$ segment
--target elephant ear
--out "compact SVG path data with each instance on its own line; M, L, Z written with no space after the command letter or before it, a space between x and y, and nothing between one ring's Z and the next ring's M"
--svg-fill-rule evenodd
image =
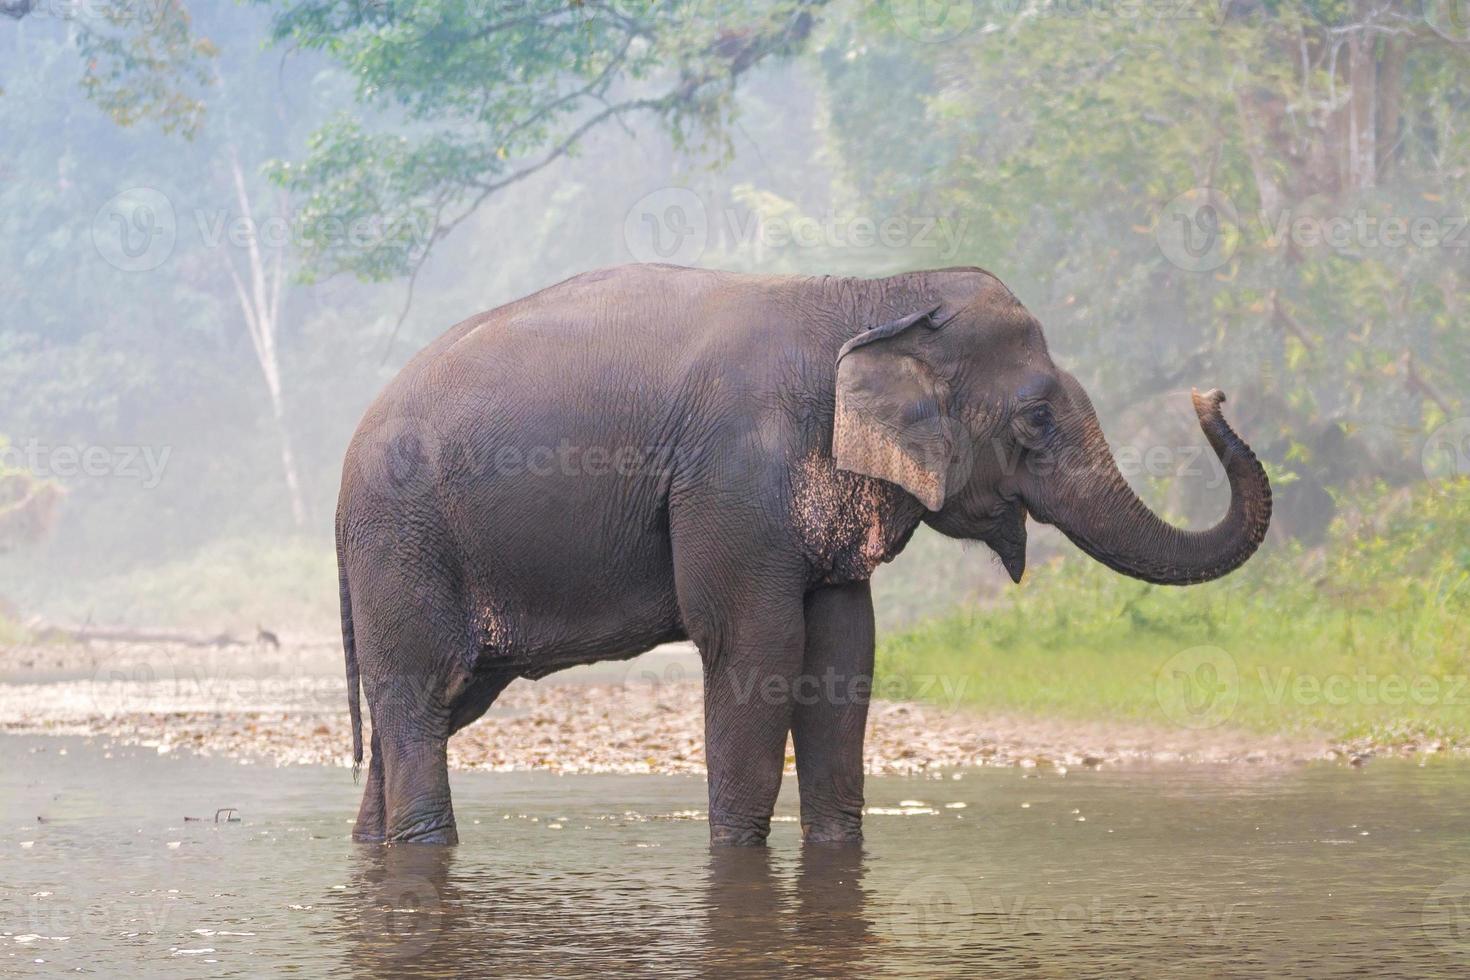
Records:
M914 345L902 343L904 333L921 324L930 330L937 326L932 317L939 307L873 328L845 343L838 354L833 449L838 468L895 483L914 495L930 510L941 509L946 495L947 474L953 448L946 413L950 398L949 388L914 352Z

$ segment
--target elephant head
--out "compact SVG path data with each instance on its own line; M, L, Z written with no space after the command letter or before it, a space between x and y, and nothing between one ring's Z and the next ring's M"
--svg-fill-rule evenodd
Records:
M839 468L897 483L926 506L925 522L948 536L986 541L1017 583L1025 569L1026 515L1055 526L1090 556L1125 575L1160 584L1186 585L1225 576L1249 558L1265 537L1271 514L1271 490L1263 467L1221 415L1222 392L1194 393L1194 406L1207 440L1225 468L1231 492L1229 511L1213 528L1197 532L1178 529L1159 518L1134 493L1119 470L1086 392L1073 376L1053 364L1038 322L1000 283L988 277L986 285L963 299L932 304L848 340L838 355L834 451Z

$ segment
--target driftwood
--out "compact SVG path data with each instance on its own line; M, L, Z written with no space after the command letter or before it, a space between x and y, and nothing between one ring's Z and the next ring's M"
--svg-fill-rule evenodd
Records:
M26 631L41 640L81 643L102 642L149 644L166 644L206 648L219 648L248 645L249 641L237 639L227 633L205 634L181 630L116 627L71 626L33 622L26 625Z

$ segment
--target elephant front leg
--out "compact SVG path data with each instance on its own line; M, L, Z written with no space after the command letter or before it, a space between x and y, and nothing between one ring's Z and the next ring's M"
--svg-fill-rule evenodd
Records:
M868 581L822 587L808 594L805 604L805 654L802 674L796 690L792 728L801 799L801 826L806 842L860 842L864 794L863 746L874 664L874 617Z
M795 599L788 605L750 611L720 639L702 645L705 661L705 716L711 843L717 845L764 845L781 782L792 711L792 692L801 668L802 646L801 607Z

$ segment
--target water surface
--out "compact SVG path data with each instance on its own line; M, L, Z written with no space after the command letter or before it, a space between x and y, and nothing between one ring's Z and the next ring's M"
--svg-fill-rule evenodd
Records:
M966 772L960 780L887 777L870 780L867 842L862 849L800 846L793 784L787 785L770 849L711 852L706 843L703 780L691 777L459 773L452 776L462 844L453 849L355 846L347 837L358 793L343 770L249 766L70 739L0 736L0 975L79 973L176 976L626 975L1047 976L1470 976L1470 765L1378 762L1365 767L1182 768L1056 773L1005 769ZM237 807L239 822L213 822L219 807Z

